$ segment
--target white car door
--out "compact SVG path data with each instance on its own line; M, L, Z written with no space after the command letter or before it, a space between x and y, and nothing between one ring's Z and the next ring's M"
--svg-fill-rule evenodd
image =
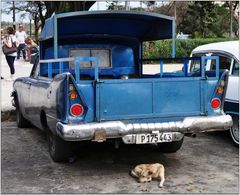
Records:
M234 103L236 102L237 104L239 101L239 95L238 97L239 91L239 62L238 62L235 60L233 60L233 63L231 67L229 79L228 83L228 87L226 95L226 101L230 101Z

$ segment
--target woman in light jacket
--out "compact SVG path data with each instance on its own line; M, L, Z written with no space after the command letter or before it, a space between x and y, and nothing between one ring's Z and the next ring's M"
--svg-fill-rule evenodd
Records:
M11 48L13 44L15 44L17 48L18 46L19 45L15 36L14 33L15 32L13 28L12 27L8 27L7 30L7 36L5 36L3 43L4 44L8 47ZM7 80L11 80L10 81L14 80L15 69L14 66L14 62L17 55L17 52L16 52L9 54L5 55L8 65L9 66L11 75L9 79L5 79Z

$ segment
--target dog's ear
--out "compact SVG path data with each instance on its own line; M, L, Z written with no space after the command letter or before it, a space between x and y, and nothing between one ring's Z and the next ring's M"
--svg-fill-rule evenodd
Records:
M154 173L152 171L148 171L149 176L150 175Z

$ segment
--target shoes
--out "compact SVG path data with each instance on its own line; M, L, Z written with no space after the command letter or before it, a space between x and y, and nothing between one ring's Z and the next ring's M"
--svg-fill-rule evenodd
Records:
M3 77L1 77L1 80L5 78Z
M11 78L7 78L4 80L8 81L12 81L14 80L10 77Z
M15 80L15 76L13 75L12 75L8 78L4 80L9 81L14 81Z

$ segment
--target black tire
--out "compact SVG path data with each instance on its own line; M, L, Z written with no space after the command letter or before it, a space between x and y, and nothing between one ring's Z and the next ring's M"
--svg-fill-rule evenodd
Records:
M14 98L16 109L16 120L18 128L26 128L31 126L30 122L26 119L24 117L20 109L19 102L18 103L18 98L16 97Z
M230 128L230 132L232 139L237 146L239 145L239 116L237 115L232 115L233 122L233 126Z
M183 143L184 137L181 140L177 141L170 142L160 143L156 144L158 145L158 149L160 152L167 153L173 153L179 150L181 147Z
M54 162L67 162L72 155L74 154L72 148L73 150L72 144L73 143L69 142L63 140L59 137L55 135L54 135L50 132L49 131L47 135L48 141L48 145L49 153L51 157Z

